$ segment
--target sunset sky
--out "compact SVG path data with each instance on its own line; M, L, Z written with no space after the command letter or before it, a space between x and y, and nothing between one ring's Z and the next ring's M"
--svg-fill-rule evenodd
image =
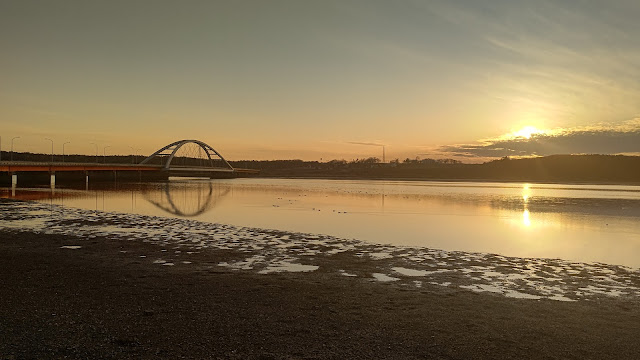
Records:
M324 0L318 1L166 1L162 0L56 1L0 0L0 132L3 150L9 150L12 137L16 151L50 152L52 138L58 154L64 141L67 153L93 154L96 147L110 146L108 153L131 154L131 146L146 154L178 139L199 139L213 146L228 159L350 159L381 155L381 147L367 144L386 145L387 158L450 157L473 163L493 157L539 155L558 153L640 153L640 2L636 0L588 1L459 0L427 1Z

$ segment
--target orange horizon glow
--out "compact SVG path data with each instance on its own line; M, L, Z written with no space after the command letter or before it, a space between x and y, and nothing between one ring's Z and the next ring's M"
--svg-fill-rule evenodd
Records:
M445 158L476 162L514 155L561 153L609 153L636 152L639 140L617 133L628 142L612 140L598 149L591 139L546 144L546 149L521 146L537 136L556 135L556 129L585 129L609 122L611 130L625 122L640 130L640 85L635 59L640 46L618 35L635 34L640 5L631 5L623 11L602 2L589 7L552 3L522 11L521 1L478 5L474 2L353 2L337 1L284 3L259 1L235 2L194 2L184 5L169 1L142 0L133 5L116 2L80 2L71 8L44 1L35 12L29 1L6 2L0 13L0 43L6 56L1 56L0 118L2 122L2 150L8 151L12 137L21 136L15 143L16 151L49 153L51 144L43 138L53 138L56 153L61 154L63 143L70 141L64 152L91 154L129 154L132 147L147 155L172 141L195 138L209 144L232 160L297 159L313 161L381 157L377 149L348 145L353 142L386 144L386 160L422 157ZM521 144L502 144L489 150L483 139L514 139ZM609 22L601 16L603 10L621 21ZM172 18L172 27L161 19Z

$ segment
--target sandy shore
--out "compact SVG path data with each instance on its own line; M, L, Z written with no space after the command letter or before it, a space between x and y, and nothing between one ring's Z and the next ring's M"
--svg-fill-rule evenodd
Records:
M286 233L182 220L75 210L26 202L0 201L0 219L0 359L57 358L130 358L331 359L357 358L424 359L636 359L640 354L640 275L637 270L608 265L571 263L558 260L525 259L414 248L395 248L318 235Z

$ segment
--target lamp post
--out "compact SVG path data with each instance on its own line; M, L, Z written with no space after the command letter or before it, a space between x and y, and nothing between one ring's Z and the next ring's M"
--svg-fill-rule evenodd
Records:
M13 148L14 140L20 138L19 136L17 137L13 137L11 141L11 147L10 160L13 161Z
M64 148L65 150L65 145L71 143L69 142L64 142L62 146L62 160L63 164L65 161L65 157L64 159L65 153Z
M98 146L97 144L92 142L91 145L92 143L95 147L96 152L95 157L95 161L97 164L98 160Z
M130 146L128 146L131 149L132 153L133 156L133 153L135 153L135 151L134 147ZM132 164L134 164L135 160L135 154L132 158Z
M382 162L385 163L386 163L386 158L385 149L385 145L382 145L383 149L383 157Z
M47 140L51 141L51 161L53 164L53 158L54 154L53 156L54 150L54 142L53 140L49 138L45 138L45 140Z
M137 159L138 151L142 150L139 148L135 148L131 146L127 146L132 150L133 159L132 157L132 164L136 164L137 163Z
M106 149L112 146L105 146L103 149L103 163L106 163Z

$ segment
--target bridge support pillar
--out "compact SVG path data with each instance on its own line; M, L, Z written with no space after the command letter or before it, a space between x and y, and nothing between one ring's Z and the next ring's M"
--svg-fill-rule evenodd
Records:
M9 173L9 174L11 178L11 196L14 197L15 197L16 190L17 184L18 179L17 174L13 173Z
M51 188L55 188L55 182L56 178L55 176L55 172L51 172L50 175L50 186Z

